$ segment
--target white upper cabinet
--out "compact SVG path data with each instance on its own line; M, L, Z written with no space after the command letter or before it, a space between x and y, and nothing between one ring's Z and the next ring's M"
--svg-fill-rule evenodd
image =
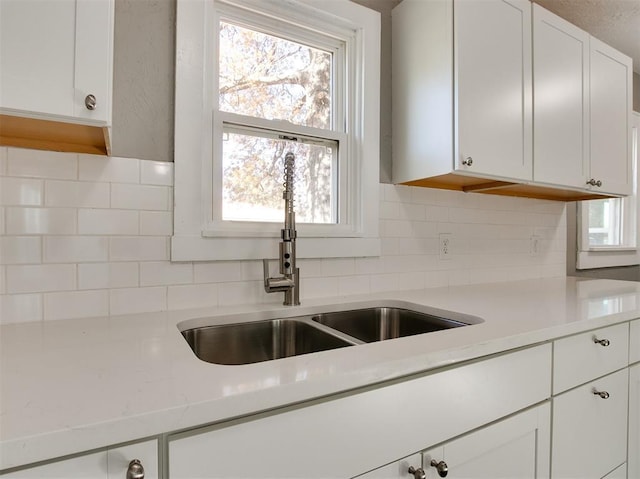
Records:
M534 100L534 180L539 182L581 188L585 188L588 180L589 138L589 34L536 4L533 4L533 40Z
M525 180L531 180L531 8L529 0L455 0L453 5L454 25L454 118L457 124L455 164L455 170L475 172L485 175Z
M410 183L421 179L439 177L444 183L467 184L465 178L476 176L491 179L531 180L531 8L528 0L439 0L435 1L405 0L393 10L393 95L394 151L393 178L395 183Z
M393 118L394 132L393 183L570 201L632 194L631 131L631 60L562 19L527 0L405 0L393 9Z
M626 195L631 194L633 185L631 154L632 145L631 140L632 70L632 60L599 40L591 37L590 45L590 178L602 183L598 190L610 193Z
M0 113L32 118L106 126L111 123L111 104L113 49L113 0L66 0L46 1L24 0L1 0L0 5ZM96 100L93 108L91 94Z

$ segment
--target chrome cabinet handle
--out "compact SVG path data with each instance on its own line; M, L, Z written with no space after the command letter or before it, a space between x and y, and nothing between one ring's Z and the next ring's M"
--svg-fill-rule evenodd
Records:
M466 157L462 162L463 165L466 166L472 166L473 162L473 159L470 157Z
M437 462L434 458L430 463L431 466L436 468L436 472L437 471L439 476L443 478L447 476L448 474L448 465L443 461Z
M85 97L85 107L89 110L95 110L97 107L97 102L96 97L92 94L90 94Z
M145 472L140 460L134 458L129 464L126 475L126 479L144 479L145 475Z
M598 396L603 399L607 399L611 396L610 395L608 392L604 391L599 391L595 390L594 389L593 394Z
M598 339L598 338L594 336L593 339L593 340L595 344L599 344L604 347L608 347L610 345L610 341L607 339Z
M600 180L596 180L592 178L586 183L591 186L601 187L602 185L602 181Z
M408 469L408 473L412 475L413 475L414 479L426 479L426 475L425 471L421 468L416 469L412 466L411 465Z

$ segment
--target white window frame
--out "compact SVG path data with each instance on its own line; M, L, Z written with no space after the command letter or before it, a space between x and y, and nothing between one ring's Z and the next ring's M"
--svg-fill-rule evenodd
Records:
M640 113L633 112L631 116L632 134L632 153L634 160L634 194L622 199L623 203L622 208L623 212L622 217L623 230L635 231L635 242L630 245L628 240L624 245L616 246L589 246L589 228L588 209L582 202L578 204L577 212L578 218L577 236L578 242L576 265L576 269L588 269L637 265L640 264L640 235L637 230L640 223L640 205L638 191L640 183Z
M339 38L349 35L346 50L348 69L354 76L348 83L354 87L350 91L337 93L346 97L347 119L345 129L348 134L328 132L339 137L342 163L347 167L339 172L347 177L339 193L343 196L342 222L336 225L298 224L298 257L305 258L377 256L381 253L378 231L380 22L379 13L346 0L177 0L176 65L174 229L171 245L171 258L175 261L258 259L277 256L281 225L277 223L223 222L214 213L216 193L220 187L221 172L217 176L213 173L220 170L220 147L215 138L222 135L222 122L236 120L261 126L259 119L238 118L232 113L218 112L217 75L216 53L218 16L216 4L223 2L236 8L254 11L278 21L289 21L296 25L307 25ZM283 131L292 127L282 122Z

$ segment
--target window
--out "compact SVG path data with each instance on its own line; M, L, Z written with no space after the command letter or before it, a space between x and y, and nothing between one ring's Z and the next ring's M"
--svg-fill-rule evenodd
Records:
M579 220L579 228L577 268L582 269L640 264L640 244L637 232L640 216L638 205L638 165L639 161L638 142L638 132L640 125L640 114L634 113L632 134L633 144L632 154L634 159L634 195L624 198L613 198L598 200L585 201L579 204L578 210Z
M299 241L298 250L300 257L366 256L379 254L377 197L379 161L379 14L348 1L291 0L178 0L176 74L175 207L172 260L255 259L275 256L284 214L282 191L285 153L295 153L295 204Z

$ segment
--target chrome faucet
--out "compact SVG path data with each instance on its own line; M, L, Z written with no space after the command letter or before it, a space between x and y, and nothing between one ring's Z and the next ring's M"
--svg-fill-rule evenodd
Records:
M293 183L295 156L291 151L285 155L284 170L284 187L283 198L285 202L285 212L284 227L281 231L281 241L279 245L279 263L280 277L269 277L269 259L263 259L264 286L266 293L284 292L284 300L283 305L299 305L299 269L296 265L296 238L294 202L293 193Z

